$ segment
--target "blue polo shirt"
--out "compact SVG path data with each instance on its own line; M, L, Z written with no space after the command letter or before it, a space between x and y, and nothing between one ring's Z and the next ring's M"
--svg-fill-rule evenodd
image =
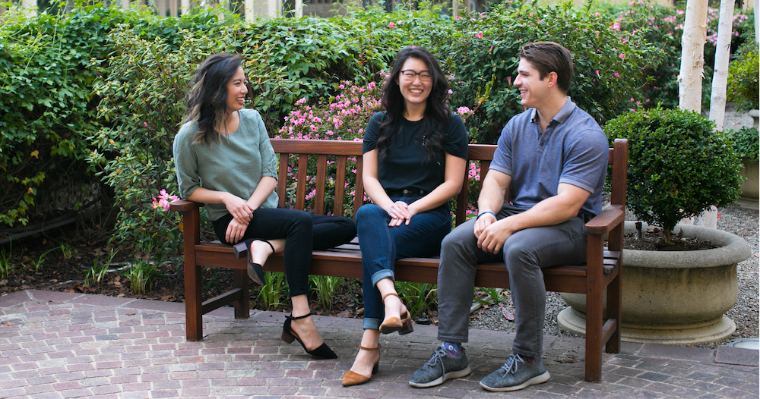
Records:
M504 173L511 176L510 194L511 202L519 209L528 210L542 200L557 195L558 185L564 183L579 187L591 193L580 211L594 215L600 214L602 208L601 196L606 175L608 156L608 141L603 131L590 115L576 106L568 97L565 104L549 124L545 131L541 132L535 109L530 109L512 118L502 131L490 169Z

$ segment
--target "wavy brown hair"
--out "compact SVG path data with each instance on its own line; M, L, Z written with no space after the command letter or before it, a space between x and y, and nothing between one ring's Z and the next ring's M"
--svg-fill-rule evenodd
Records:
M229 115L226 111L227 91L227 84L242 65L242 59L238 54L222 53L209 56L198 68L190 84L190 89L186 99L186 118L183 122L198 123L198 129L195 135L194 144L209 144L215 141L220 141L222 136L226 129L225 122ZM249 87L247 99L251 92Z

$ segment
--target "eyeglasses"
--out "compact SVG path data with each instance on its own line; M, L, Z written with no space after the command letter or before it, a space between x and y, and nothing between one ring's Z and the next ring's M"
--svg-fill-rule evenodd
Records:
M401 75L405 80L410 81L414 81L418 75L421 82L429 82L432 78L430 72L426 70L419 73L411 69L401 70Z

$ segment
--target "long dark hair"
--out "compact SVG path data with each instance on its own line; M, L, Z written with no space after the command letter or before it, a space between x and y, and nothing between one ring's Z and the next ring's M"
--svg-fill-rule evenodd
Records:
M448 105L448 83L435 58L427 49L420 47L409 47L400 51L394 61L391 73L384 86L381 103L386 110L386 117L379 127L377 145L381 158L384 157L395 136L400 130L400 124L403 118L405 110L405 102L397 82L402 68L407 59L414 58L424 62L431 74L432 87L429 95L426 100L425 114L422 120L421 136L416 139L425 146L426 152L425 161L431 161L443 152L443 144L444 140L443 131L450 118L450 111Z
M227 84L238 70L242 63L242 58L236 54L222 53L209 56L198 68L190 84L190 90L186 98L186 119L182 122L198 123L198 127L193 144L208 144L222 139L220 133L226 129L225 122L228 116L226 112L227 90ZM250 88L246 97L251 93Z

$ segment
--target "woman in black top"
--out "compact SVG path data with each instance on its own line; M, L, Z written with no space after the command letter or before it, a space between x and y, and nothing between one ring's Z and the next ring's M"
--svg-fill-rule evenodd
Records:
M393 268L396 259L410 257L426 257L438 254L442 239L451 231L451 217L448 201L460 191L466 167L467 149L467 136L462 120L450 112L448 106L448 84L435 58L425 48L413 47L399 51L383 90L382 103L387 112L375 114L369 122L363 141L364 181L365 191L374 203L362 206L355 217L363 261L364 332L359 352L352 368L343 377L343 386L365 383L377 369L379 358L379 334L397 332L404 334L412 332L411 318L407 309L400 300L395 289Z

